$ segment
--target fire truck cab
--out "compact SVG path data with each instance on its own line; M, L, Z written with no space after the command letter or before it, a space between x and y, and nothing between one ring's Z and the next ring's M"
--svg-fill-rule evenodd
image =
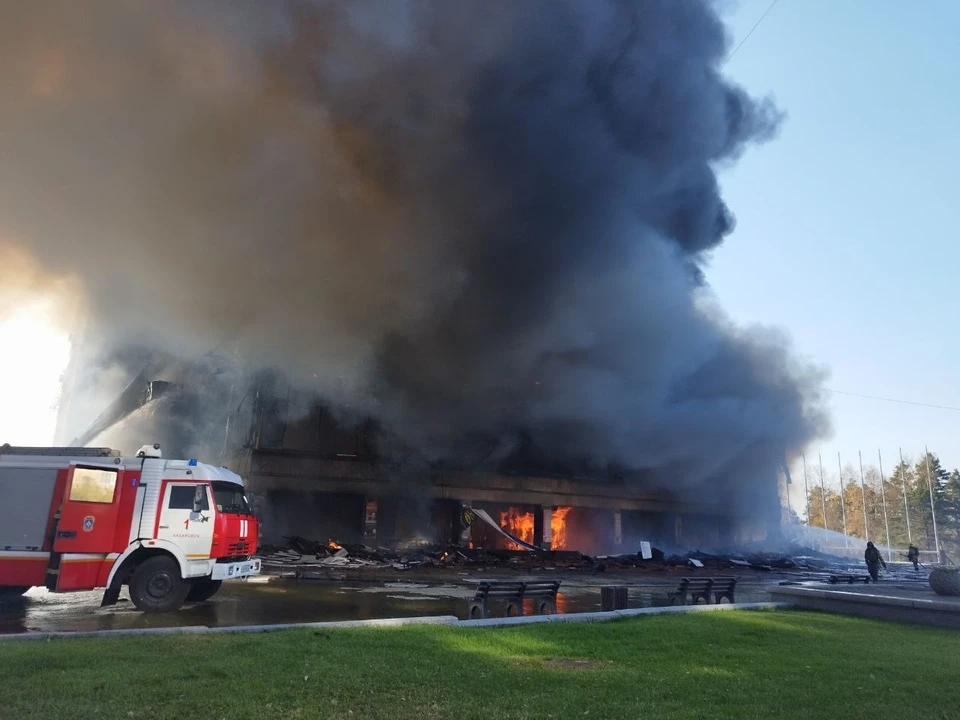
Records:
M175 610L185 602L206 600L216 593L223 580L245 578L260 572L260 561L255 556L259 534L259 524L248 503L241 477L228 469L190 460L163 459L158 445L142 447L135 457L123 458L118 451L102 448L16 448L0 445L0 598L16 597L35 585L59 592L105 588L102 605L116 604L121 588L127 585L131 601L141 611L156 612Z

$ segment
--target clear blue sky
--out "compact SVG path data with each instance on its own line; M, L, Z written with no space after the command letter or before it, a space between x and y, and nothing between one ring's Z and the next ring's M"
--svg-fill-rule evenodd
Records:
M956 282L960 276L960 2L953 0L872 0L781 0L726 66L727 74L754 94L772 95L787 115L779 136L767 145L750 150L736 166L721 173L724 195L739 220L735 232L715 255L707 277L729 313L739 322L773 324L789 330L799 353L830 368L833 390L959 407L958 364L960 352ZM960 466L960 413L835 395L830 398L835 435L810 447L807 459L822 451L825 469L836 477L837 453L856 464L858 449L874 464L880 447L886 473L893 467L898 447L916 458L927 444L949 468ZM770 4L770 0L741 0L721 7L736 46Z

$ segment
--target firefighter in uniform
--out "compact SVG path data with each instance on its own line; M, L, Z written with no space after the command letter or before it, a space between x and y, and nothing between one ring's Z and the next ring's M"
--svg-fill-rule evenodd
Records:
M915 570L919 570L919 549L915 545L911 544L908 549L907 560L913 564Z
M880 553L874 545L872 541L868 541L864 555L870 576L874 582L878 581L880 564L886 571L887 567Z

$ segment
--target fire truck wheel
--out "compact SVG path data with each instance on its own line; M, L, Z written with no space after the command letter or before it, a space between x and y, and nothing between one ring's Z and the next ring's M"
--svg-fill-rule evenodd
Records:
M30 588L23 586L5 586L0 588L0 604L5 604L14 603L20 600L22 595Z
M148 559L138 566L132 575L129 585L129 594L134 605L140 610L146 612L165 612L178 609L183 603L191 585L181 578L179 564L170 556L156 556Z
M211 580L207 579L193 582L186 597L186 602L202 602L207 600L214 596L220 588L222 580Z

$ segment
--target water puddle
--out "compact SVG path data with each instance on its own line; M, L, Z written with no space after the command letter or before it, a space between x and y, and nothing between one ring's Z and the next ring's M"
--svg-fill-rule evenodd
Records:
M274 624L432 615L453 615L465 619L468 599L473 595L475 585L464 578L464 582L352 581L346 582L296 581L260 577L251 582L227 582L211 601L185 607L175 613L145 614L137 611L124 595L117 606L100 609L101 592L54 594L39 588L33 588L19 604L0 608L0 634L34 631L80 631L182 626L225 626L255 624ZM600 611L600 587L569 583L556 599L559 613ZM630 607L650 607L666 605L667 585L630 587ZM738 602L750 602L768 599L765 591L743 592L738 589ZM526 612L534 612L531 600ZM494 605L494 615L502 610Z

